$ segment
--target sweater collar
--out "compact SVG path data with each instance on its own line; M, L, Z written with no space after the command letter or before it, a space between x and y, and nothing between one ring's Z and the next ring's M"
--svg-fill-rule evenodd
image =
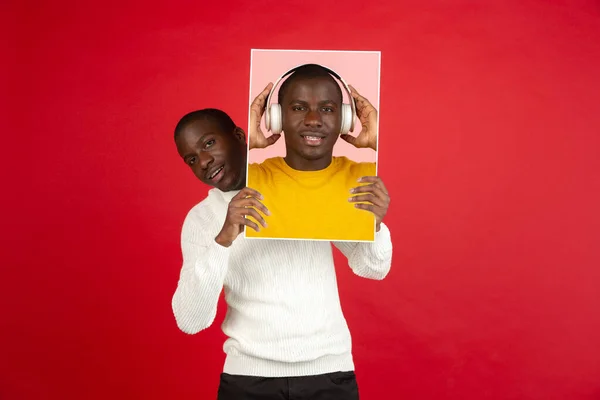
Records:
M224 199L226 203L229 203L235 195L237 195L240 191L241 190L236 190L224 192L216 188L213 188L212 191L213 191L223 199Z

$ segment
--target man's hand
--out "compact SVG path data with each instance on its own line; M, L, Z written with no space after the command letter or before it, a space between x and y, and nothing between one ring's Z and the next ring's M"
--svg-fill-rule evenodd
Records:
M377 149L377 119L378 113L374 106L364 97L359 94L354 87L348 85L351 91L352 96L355 100L357 116L362 124L362 129L358 136L354 137L349 134L345 134L340 136L344 140L358 148L370 148L376 151Z
M376 176L368 176L358 179L362 183L367 182L370 184L357 187L350 190L350 192L357 195L350 197L348 201L356 203L354 207L372 212L376 217L376 231L379 231L382 220L386 214L390 203L390 198L388 192L381 179ZM358 204L358 202L365 203L367 204Z
M236 196L234 196L229 204L225 221L221 230L215 239L217 243L225 247L229 247L246 226L253 228L258 232L260 228L257 224L246 217L250 215L264 227L267 227L266 222L256 209L260 210L266 215L271 215L268 210L259 200L263 200L263 196L255 190L246 187L239 192Z
M273 134L267 138L262 131L260 125L261 119L266 107L266 100L273 84L269 83L265 88L254 100L251 105L250 110L249 137L249 149L258 148L265 148L275 143L281 136L281 134Z

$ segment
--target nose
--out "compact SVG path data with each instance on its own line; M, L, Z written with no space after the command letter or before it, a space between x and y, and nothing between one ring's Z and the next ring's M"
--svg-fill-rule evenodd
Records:
M214 159L210 152L201 152L199 156L199 163L202 169L207 169L214 160Z
M304 122L306 126L308 126L312 128L321 127L322 123L321 117L320 113L314 110L310 110L306 113Z

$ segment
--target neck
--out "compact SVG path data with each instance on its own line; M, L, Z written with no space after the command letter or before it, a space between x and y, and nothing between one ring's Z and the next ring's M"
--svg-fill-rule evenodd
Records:
M298 155L289 152L284 159L288 166L295 170L304 171L315 171L322 170L326 168L331 164L332 160L332 155L331 153L319 158L315 159L307 159Z
M243 160L242 167L242 169L239 175L238 182L234 185L233 186L231 190L239 190L243 189L246 185L247 163L246 145L245 142L242 151L241 156Z
M231 190L239 190L243 189L246 185L246 173L245 164L244 166L244 170L240 175L240 177L238 182L236 185L235 184Z

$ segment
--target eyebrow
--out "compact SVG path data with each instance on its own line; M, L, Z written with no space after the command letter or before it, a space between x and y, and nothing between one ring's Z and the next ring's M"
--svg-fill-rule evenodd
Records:
M215 132L209 131L211 132L207 132L201 135L199 139L195 142L196 146L199 142L202 142L206 137L210 135L215 134ZM187 154L183 156L184 161L185 160L190 157L195 156L195 154Z
M296 103L304 104L308 104L308 102L303 100L293 99L289 102L290 105ZM324 100L318 103L319 105L328 104L332 104L336 105L337 104L336 101L332 100Z
M198 140L196 143L200 142L201 141L207 136L215 133L211 131L208 132L204 133Z

